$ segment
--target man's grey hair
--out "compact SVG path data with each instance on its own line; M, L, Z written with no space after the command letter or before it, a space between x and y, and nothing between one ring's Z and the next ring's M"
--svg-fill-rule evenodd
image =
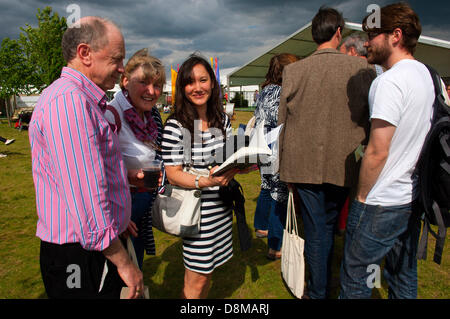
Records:
M346 37L343 41L341 45L346 47L347 52L351 47L355 48L356 51L359 56L367 56L367 49L363 46L366 41L365 35L355 33Z
M75 23L72 27L68 28L63 35L62 42L62 50L63 56L66 62L70 62L76 57L78 45L82 43L89 44L93 51L97 51L108 44L108 38L107 33L109 25L117 26L114 23L106 19L98 17L85 17L80 20L79 23Z

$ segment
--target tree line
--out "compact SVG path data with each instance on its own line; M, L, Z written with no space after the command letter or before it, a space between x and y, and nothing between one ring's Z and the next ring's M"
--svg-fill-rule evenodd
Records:
M46 7L42 10L37 8L37 16L38 26L34 28L28 24L24 27L20 27L21 32L18 39L11 39L7 37L2 40L0 50L0 98L5 99L7 103L7 112L10 107L9 102L11 97L21 94L30 94L34 93L38 94L60 76L61 70L65 63L62 53L61 44L62 37L64 32L67 28L67 23L65 17L59 17L58 13L52 11L52 7Z

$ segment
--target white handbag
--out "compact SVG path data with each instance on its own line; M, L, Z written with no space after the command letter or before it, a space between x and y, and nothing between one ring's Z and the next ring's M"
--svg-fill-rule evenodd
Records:
M304 291L305 268L304 255L304 240L298 235L298 231L294 203L294 198L292 190L289 190L289 196L287 209L286 226L283 232L283 239L281 251L281 269L282 277L289 289L298 298L302 298Z
M164 193L157 195L152 206L152 222L153 226L160 230L169 234L181 237L185 237L194 235L198 233L200 229L201 211L201 190L197 189L186 189L171 185L166 185Z
M169 234L181 237L186 237L198 234L200 230L201 212L201 197L202 191L199 189L189 189L167 184L163 193L159 193L156 197L152 206L152 225L158 229ZM195 170L192 167L191 147L189 143L183 140L184 146L184 166L183 171L191 174L198 175L208 176L209 170L207 173Z

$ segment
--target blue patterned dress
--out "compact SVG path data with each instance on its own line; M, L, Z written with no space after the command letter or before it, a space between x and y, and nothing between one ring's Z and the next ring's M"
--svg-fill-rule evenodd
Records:
M269 84L263 88L259 95L256 108L254 112L255 120L255 126L259 124L263 119L265 122L265 128L269 131L272 129L277 127L278 117L278 112L281 90L281 86L274 84ZM288 198L288 191L287 186L284 182L280 181L279 173L273 175L265 174L261 176L261 188L270 190L271 197L278 202L286 202Z

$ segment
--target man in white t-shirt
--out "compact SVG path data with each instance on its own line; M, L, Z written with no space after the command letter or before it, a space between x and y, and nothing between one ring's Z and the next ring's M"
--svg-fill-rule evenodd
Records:
M432 106L435 98L433 82L426 66L414 59L413 55L416 44L421 32L420 22L414 11L405 2L386 6L381 9L381 26L371 29L366 17L363 22L363 28L368 34L368 40L365 44L368 50L368 62L382 65L387 71L375 79L370 88L369 99L371 126L369 142L362 161L356 198L351 207L347 223L347 232L341 271L341 298L370 298L374 287L379 287L380 281L379 266L385 257L384 277L389 285L389 298L417 298L417 271L416 252L420 229L419 213L415 208L415 190L416 182L413 172L426 136L431 126Z

